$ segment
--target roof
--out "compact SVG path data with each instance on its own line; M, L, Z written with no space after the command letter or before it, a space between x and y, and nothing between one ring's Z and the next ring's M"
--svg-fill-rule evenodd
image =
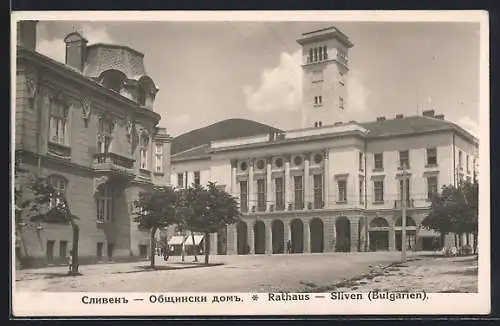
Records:
M445 131L454 131L461 135L466 139L475 144L478 144L478 139L459 126L451 122L431 117L421 116L410 116L400 118L388 119L380 121L373 121L356 123L369 131L364 135L355 132L341 133L333 133L321 135L316 135L300 137L292 139L276 140L265 143L270 145L283 144L308 140L309 141L319 139L329 138L335 136L352 136L356 135L368 140L389 137ZM206 143L178 153L172 156L172 162L188 160L201 159L209 158L212 151L208 142ZM261 147L264 143L254 143L256 144L240 145L234 146L235 149ZM233 148L227 148L228 151Z

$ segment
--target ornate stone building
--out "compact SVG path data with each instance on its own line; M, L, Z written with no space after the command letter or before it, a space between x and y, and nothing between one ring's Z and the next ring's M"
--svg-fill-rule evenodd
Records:
M170 137L164 128L159 128L160 115L153 110L154 100L159 89L145 71L143 54L126 46L107 44L88 44L87 40L77 32L70 33L64 40L66 47L66 59L64 64L36 52L36 21L23 21L18 23L15 119L15 143L16 155L24 167L48 179L58 190L65 193L73 213L79 217L80 235L80 254L82 263L103 260L135 259L149 255L149 237L147 232L139 230L132 217L133 203L140 191L150 188L153 184L168 184L170 180ZM54 224L32 225L28 223L20 229L16 253L36 264L57 263L63 260L71 248L72 235L70 226Z

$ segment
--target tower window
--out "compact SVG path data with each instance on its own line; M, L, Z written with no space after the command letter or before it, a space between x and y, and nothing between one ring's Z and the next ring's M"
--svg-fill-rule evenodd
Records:
M318 96L315 96L314 99L314 104L317 105L318 105Z
M327 47L328 46L324 46L323 49L323 56L324 60L328 60Z
M323 59L323 48L321 47L319 48L318 49L318 53L319 61L322 61Z
M314 58L313 54L313 50L314 51L312 47L309 51L309 56L308 61L309 63L313 62L313 56Z
M318 101L319 103L317 104L322 105L322 96L318 96Z
M344 108L344 101L343 97L339 97L339 109L343 110Z
M318 61L318 48L314 48L314 60L315 62Z

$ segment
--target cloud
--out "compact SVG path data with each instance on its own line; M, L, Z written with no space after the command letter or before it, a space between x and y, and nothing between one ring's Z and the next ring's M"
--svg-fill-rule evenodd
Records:
M480 128L479 123L475 120L471 118L468 116L464 116L459 119L455 122L467 131L476 137L478 137Z
M298 51L293 54L285 53L281 53L279 65L275 68L263 70L261 77L260 84L257 88L246 86L243 89L246 99L247 108L255 112L284 111L294 111L300 108L301 102L301 74L302 74L300 65L301 59L301 53Z
M37 51L57 61L64 63L65 61L65 49L64 38L54 38L52 39L42 39L38 40ZM114 43L107 31L104 27L100 28L96 28L87 23L83 23L78 25L75 29L68 30L66 34L69 34L71 31L76 30L89 41L89 44L98 43Z
M279 111L288 112L301 110L302 102L302 83L301 50L292 54L288 53L281 53L279 65L271 69L267 69L262 72L260 83L258 87L246 86L242 88L246 99L246 105L248 109L254 112L275 112ZM348 73L347 82L348 101L347 105L350 112L363 112L367 110L367 103L372 92L363 85L361 71L353 70Z

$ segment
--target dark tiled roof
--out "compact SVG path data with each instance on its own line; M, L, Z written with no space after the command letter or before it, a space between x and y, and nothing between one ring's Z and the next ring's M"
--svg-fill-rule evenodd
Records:
M209 151L210 146L209 144L205 144L195 147L194 147L185 151L174 154L171 158L172 161L180 161L189 158L189 159L204 158L208 158L210 154L209 155L208 149Z
M461 134L472 142L477 144L477 139L472 135L459 126L451 122L430 117L420 116L410 116L397 119L389 119L378 121L362 122L358 124L369 130L365 138L372 139L384 137L399 136L438 131L454 130ZM208 158L210 154L209 144L196 146L172 156L172 161L201 158ZM312 139L316 136L306 136L300 138L294 139L293 142Z
M117 70L123 72L127 77L129 79L137 80L141 77L146 75L142 53L136 51L130 48L123 46L104 44L94 44L87 47L86 63L84 69L84 75L91 77L98 77L103 72L109 70Z

